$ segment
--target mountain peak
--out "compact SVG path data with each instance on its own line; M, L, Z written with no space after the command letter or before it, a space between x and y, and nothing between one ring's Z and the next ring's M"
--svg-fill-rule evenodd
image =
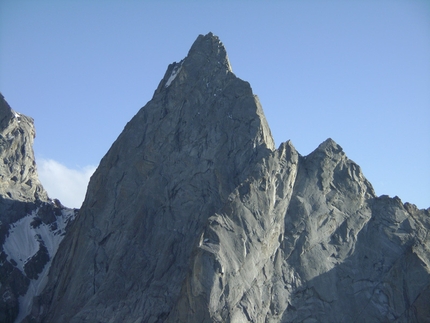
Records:
M244 130L243 136L235 135L235 140L243 141L243 147L251 147L250 151L262 145L273 150L274 144L270 130L257 96L253 94L250 84L236 77L232 71L225 47L216 35L210 33L206 35L199 35L191 47L186 57L180 61L170 64L154 95L153 99L143 110L157 109L163 115L172 112L169 117L174 116L189 120L186 129L181 125L181 131L188 132L195 132L188 125L193 124L194 129L204 128L199 135L200 136L213 126L217 126L217 131L225 131L215 124L223 124L223 127L233 127Z
M322 321L426 321L429 313L428 237L416 233L428 231L428 222L421 212L410 217L400 204L376 199L373 190L357 165L347 158L339 145L329 138L309 155L301 159L289 141L276 150L261 106L250 85L233 74L223 45L214 34L198 36L185 59L169 66L153 97L131 120L103 158L90 181L85 200L77 218L64 239L53 261L45 290L33 305L31 312L37 322L127 321L132 322L292 322L309 320Z
M223 44L218 37L211 32L205 35L199 35L193 44L189 52L187 57L194 59L201 60L205 59L209 63L214 63L221 66L226 67L227 71L232 72L232 70L227 54L226 50Z
M343 151L342 147L335 142L332 138L328 138L317 147L316 151L322 151L336 153L342 153Z
M191 47L186 57L181 61L170 64L163 79L155 93L159 93L165 88L175 87L175 83L183 84L185 82L206 85L207 89L211 88L212 80L219 77L223 77L228 74L233 74L232 70L225 47L218 37L211 33L204 35L199 35Z
M254 172L256 162L274 152L274 143L260 103L248 83L232 74L225 49L218 37L210 34L197 38L186 57L178 63L170 64L153 97L132 119L101 161L88 186L88 191L79 216L71 230L78 230L67 237L66 246L81 234L93 229L94 235L84 241L85 255L73 252L63 252L74 264L69 273L91 289L81 289L82 284L67 287L66 293L53 301L49 321L69 321L71 317L83 318L81 309L87 306L95 294L103 296L105 290L116 290L117 279L111 275L117 271L121 262L115 262L108 272L97 267L92 277L86 275L88 262L101 252L93 247L103 244L104 255L121 255L113 249L123 250L123 246L116 245L135 240L137 249L148 251L144 261L149 264L138 274L149 278L159 271L170 283L169 294L173 295L166 305L171 308L180 291L176 282L185 280L190 257L209 217L221 209L228 201L233 191ZM151 256L152 252L170 257L172 245L182 246L183 254L172 252L176 265L170 268L156 269L157 257ZM141 259L130 249L127 258L126 278L135 277L134 268L141 267ZM144 299L159 292L158 276L141 291ZM80 293L78 310L62 311L69 297ZM162 245L157 237L148 232L169 232L172 241ZM164 306L162 298L153 308ZM140 321L148 321L148 316Z

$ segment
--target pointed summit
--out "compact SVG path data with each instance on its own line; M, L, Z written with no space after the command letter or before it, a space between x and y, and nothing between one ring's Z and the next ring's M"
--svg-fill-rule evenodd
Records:
M118 319L125 316L129 306L136 306L135 300L140 299L138 307L144 307L147 299L155 300L146 313L133 310L136 317L129 321L154 321L153 315L159 316L161 312L169 312L177 299L199 237L209 217L222 208L235 188L248 177L256 162L274 150L274 143L260 104L248 83L236 77L231 71L225 48L216 36L209 34L197 38L185 59L169 66L152 99L132 119L104 157L89 183L86 197L74 226L52 268L53 284L47 286L46 293L53 300L46 321L60 322L74 320L79 321L111 320L107 317L90 316L111 306L116 307L120 298L123 306L115 311ZM133 286L138 279L142 282L131 289L125 286ZM122 273L123 281L118 281L118 272ZM160 290L160 282L168 288ZM57 285L65 292L57 293ZM70 264L65 270L64 263Z
M310 155L315 154L322 153L327 154L331 156L335 154L345 155L341 146L336 143L332 138L328 138L317 147Z
M190 50L187 57L197 62L197 61L201 60L201 62L206 64L208 63L216 65L220 65L228 70L226 71L232 72L232 70L227 54L226 50L223 44L218 37L214 35L211 32L206 35L199 35Z
M219 38L211 33L204 36L199 35L193 44L186 57L178 63L174 63L169 66L164 77L155 93L159 92L164 88L169 88L173 82L181 84L186 81L188 83L192 82L204 84L209 88L212 80L219 77L224 77L228 74L233 74L226 50Z
M253 94L249 83L237 78L232 71L225 48L217 36L210 34L198 36L185 58L178 63L170 64L154 95L153 99L144 109L148 110L152 108L154 102L159 102L156 109L161 109L165 112L182 110L182 113L191 113L190 120L195 120L194 115L197 113L200 124L206 124L206 126L215 122L223 122L226 126L230 122L242 122L238 129L243 128L243 124L251 123L254 127L248 127L246 137L253 138L253 148L262 145L272 150L274 149L274 142L267 122L257 96ZM236 136L237 141L245 138L241 136ZM224 123L223 119L227 119L228 123ZM203 116L209 118L203 120Z

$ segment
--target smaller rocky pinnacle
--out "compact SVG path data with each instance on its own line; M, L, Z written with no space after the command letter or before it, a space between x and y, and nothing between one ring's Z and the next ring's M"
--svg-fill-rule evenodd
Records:
M39 199L47 200L47 193L45 192L38 179L32 144L35 137L34 123L33 119L22 114L15 112L9 105L0 93L0 159L2 162L0 165L0 196L25 201L33 201Z
M318 151L328 153L330 154L335 153L335 154L340 153L344 154L343 151L342 147L335 142L332 138L329 138L327 139L319 145L315 151Z
M73 220L76 213L72 210L66 210L58 200L54 201L50 200L38 179L32 144L35 134L33 119L14 111L0 93L0 262L0 316L0 322L20 322L28 314L30 309L27 304L31 304L31 300L41 292L41 287L47 276L50 263L64 235L67 223Z

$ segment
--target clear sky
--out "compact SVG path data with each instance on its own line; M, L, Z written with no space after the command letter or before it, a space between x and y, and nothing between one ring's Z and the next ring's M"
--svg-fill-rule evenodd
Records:
M0 0L0 90L13 109L34 118L37 134L34 148L42 182L52 198L58 197L66 206L79 207L83 199L88 177L127 123L152 96L168 65L185 57L196 36L211 31L219 37L226 47L235 74L250 83L262 104L277 145L290 139L302 155L308 154L329 136L342 146L347 156L359 164L378 195L399 196L403 202L412 202L422 209L430 206L430 0L275 1L102 1L80 0L46 1Z

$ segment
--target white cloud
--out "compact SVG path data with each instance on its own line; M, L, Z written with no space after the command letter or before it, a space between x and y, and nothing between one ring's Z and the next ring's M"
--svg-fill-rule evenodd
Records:
M80 208L85 196L89 179L97 167L92 166L88 166L78 169L71 169L56 161L51 159L37 159L37 165L39 178L43 186L48 193L49 197L58 199L64 205L71 208Z

